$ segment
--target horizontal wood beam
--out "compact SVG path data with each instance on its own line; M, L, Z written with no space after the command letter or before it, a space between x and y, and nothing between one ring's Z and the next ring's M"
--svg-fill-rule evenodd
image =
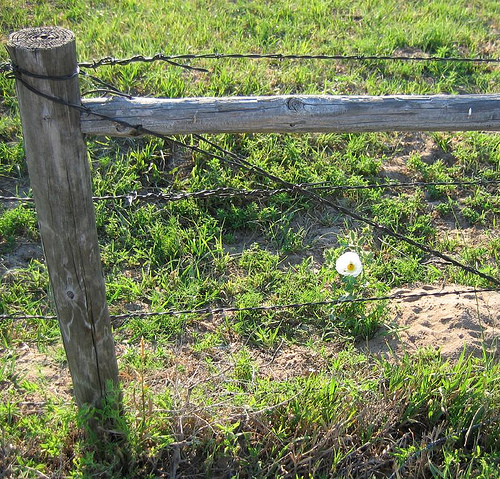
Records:
M200 133L284 133L325 132L427 131L500 131L500 94L483 95L382 96L272 96L164 99L136 98L88 99L83 101L84 106L90 108L96 114L82 113L81 117L82 133L109 136L137 136L144 132L103 118L111 117L133 125L140 125L148 130L164 135Z

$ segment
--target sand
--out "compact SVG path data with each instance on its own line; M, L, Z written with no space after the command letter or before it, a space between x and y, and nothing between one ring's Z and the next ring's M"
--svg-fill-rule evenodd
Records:
M407 352L413 353L422 348L439 350L442 356L453 360L458 358L465 348L466 354L481 355L484 349L496 356L500 355L498 340L500 333L500 292L487 292L483 293L452 294L444 296L427 296L394 302L392 321L371 340L361 347L375 354L389 356L393 353L397 355ZM426 287L409 290L394 290L393 293L413 294L455 291L464 291L466 287L455 285L441 287Z

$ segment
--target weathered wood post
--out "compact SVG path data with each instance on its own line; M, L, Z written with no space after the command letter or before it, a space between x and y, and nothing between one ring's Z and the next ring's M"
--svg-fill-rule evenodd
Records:
M10 35L7 47L13 64L29 174L54 301L73 383L75 399L79 406L88 405L99 408L108 392L108 386L118 386L118 370L105 291L105 285L100 258L87 152L80 126L80 111L52 100L56 98L77 106L81 104L74 34L70 30L54 27L43 27L21 30Z

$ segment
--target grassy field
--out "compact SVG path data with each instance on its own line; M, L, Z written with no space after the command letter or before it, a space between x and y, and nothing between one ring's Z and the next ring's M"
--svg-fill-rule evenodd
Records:
M500 478L499 363L490 353L449 359L433 348L384 357L365 353L360 346L379 331L397 333L393 302L384 301L207 315L133 317L133 311L189 310L207 307L248 307L387 295L396 288L412 289L422 285L494 286L485 279L436 259L419 248L339 214L335 209L288 191L265 198L188 198L181 201L98 201L94 204L111 314L131 313L128 319L113 322L123 390L124 417L119 419L122 430L103 445L84 432L88 412L76 410L57 321L33 319L0 321L0 477L26 478L99 477L108 478L205 477L376 478L383 477ZM31 26L58 25L75 31L80 61L140 54L230 53L336 54L500 57L500 4L495 0L406 2L394 0L234 1L48 1L0 0L0 33L5 41L11 32ZM438 62L200 59L189 63L209 72L193 71L158 62L103 67L91 73L130 94L163 97L279 94L283 93L368 94L498 93L500 67L490 64ZM500 135L473 133L257 135L220 135L209 139L283 180L303 184L364 186L392 181L449 182L500 179ZM484 183L471 186L441 185L391 189L383 188L319 190L322 196L498 279L500 242L498 231L500 196L497 185ZM219 160L159 138L126 139L87 138L95 196L178 191L188 192L225 187L241 189L280 188L270 177L234 168ZM0 201L0 314L52 315L48 276L41 249L35 210L30 203ZM13 81L0 73L0 196L31 195ZM360 253L364 272L351 282L338 275L335 260L348 249ZM215 152L214 147L188 135L179 140ZM82 77L82 92L94 89L91 79ZM6 51L0 51L0 63L9 60Z

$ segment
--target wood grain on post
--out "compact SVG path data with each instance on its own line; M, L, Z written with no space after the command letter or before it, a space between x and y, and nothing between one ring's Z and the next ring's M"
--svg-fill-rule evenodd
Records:
M62 28L43 27L18 31L11 35L7 46L17 79L16 86L22 124L27 164L54 301L73 383L76 402L80 406L85 404L99 408L109 385L118 386L118 372L114 343L106 300L105 285L100 258L87 152L80 126L80 111L53 101L47 97L55 97L76 105L80 105L80 95L74 34ZM42 92L45 97L31 90Z
M82 131L89 134L112 136L127 136L144 133L144 130L127 127L124 123L113 122L103 117L109 117L165 135L199 133L262 133L351 132L402 131L500 131L500 94L483 95L373 96L319 96L309 95L163 99L137 98L88 99L83 102L95 115L82 111Z

